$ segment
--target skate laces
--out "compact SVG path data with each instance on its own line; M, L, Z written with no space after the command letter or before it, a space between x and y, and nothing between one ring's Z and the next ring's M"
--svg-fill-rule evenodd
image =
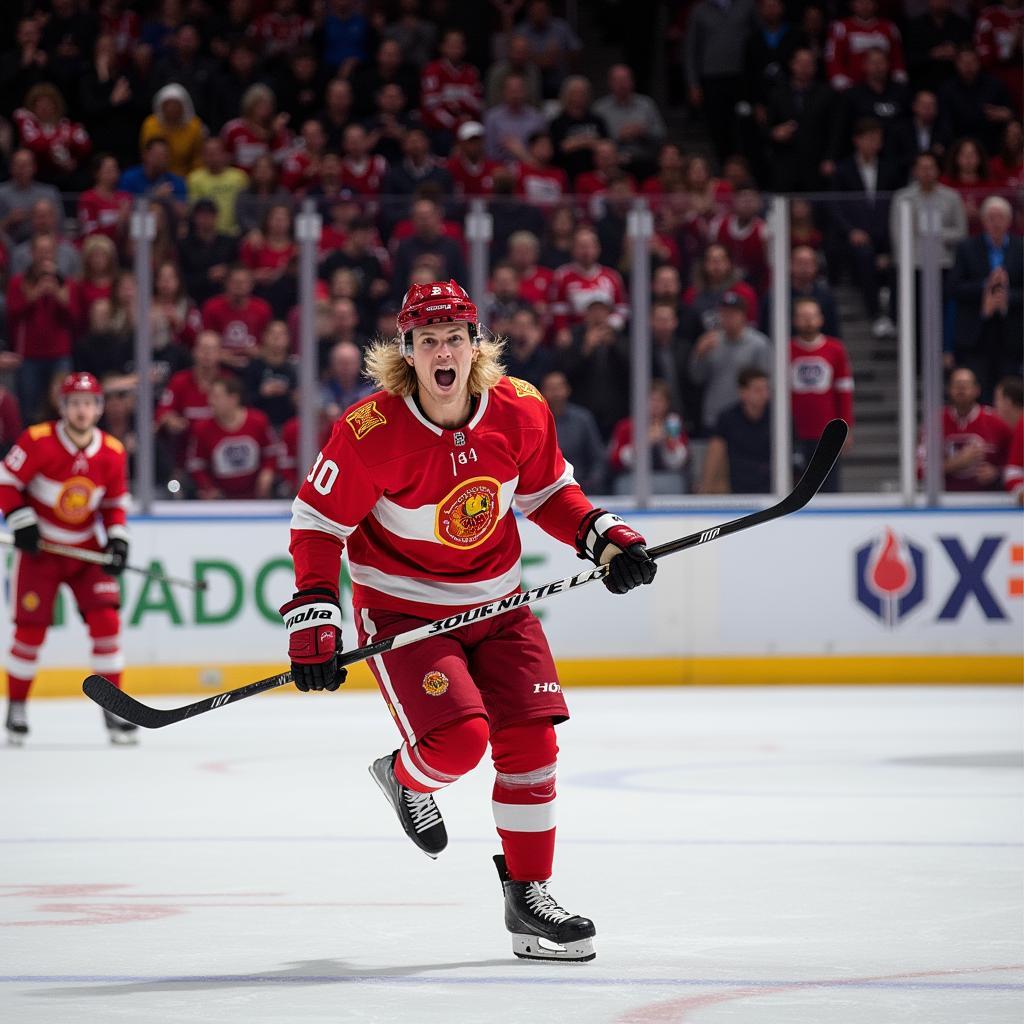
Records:
M525 895L527 906L537 916L555 923L560 923L575 916L561 907L547 889L548 882L533 881L527 884Z
M422 793L403 787L405 803L409 810L413 823L414 829L417 834L426 830L442 820L440 813L430 793Z

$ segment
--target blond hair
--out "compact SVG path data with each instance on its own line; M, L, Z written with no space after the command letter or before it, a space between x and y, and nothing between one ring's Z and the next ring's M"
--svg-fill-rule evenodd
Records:
M379 388L391 394L404 397L415 394L418 384L415 369L408 364L401 350L400 337L389 339L379 337L370 344L365 354L365 375ZM500 359L505 345L503 339L493 336L481 338L477 347L477 353L470 370L468 384L470 394L476 396L497 385L506 371Z

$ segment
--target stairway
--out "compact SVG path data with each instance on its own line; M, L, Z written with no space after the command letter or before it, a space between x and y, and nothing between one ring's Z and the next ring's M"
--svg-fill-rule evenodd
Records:
M850 357L855 382L853 448L843 459L843 488L845 492L897 492L899 488L899 409L898 342L895 338L878 340L873 337L858 291L846 284L835 288L843 331L843 339Z

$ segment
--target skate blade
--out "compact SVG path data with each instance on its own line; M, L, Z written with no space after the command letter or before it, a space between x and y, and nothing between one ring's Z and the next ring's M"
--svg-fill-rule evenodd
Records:
M533 935L512 933L513 951L518 958L549 961L584 962L593 960L596 956L591 937L562 945Z
M384 796L389 805L396 814L399 814L384 781L380 779L374 769L373 764L368 769L371 776ZM437 860L439 855L431 853L420 846L413 839L413 845L432 860Z
M7 732L7 745L11 747L15 747L19 748L24 746L27 738L25 734L11 732Z
M139 742L138 736L134 733L117 732L111 731L109 734L110 743L115 746L137 746Z

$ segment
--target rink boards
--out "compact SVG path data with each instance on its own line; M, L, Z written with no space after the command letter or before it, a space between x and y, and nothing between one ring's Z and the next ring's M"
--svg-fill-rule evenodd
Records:
M537 607L566 685L951 682L1020 683L1024 661L1024 516L1011 510L903 511L905 510L812 510L663 560L655 585L621 598L611 597L599 583L554 597ZM281 671L285 638L276 609L292 592L287 516L134 519L132 523L132 562L208 581L208 591L194 594L128 575L122 582L129 688L135 693L216 691ZM66 592L42 655L38 694L63 695L77 693L88 662L88 639ZM580 565L570 550L522 519L524 586L534 587L577 571ZM708 528L739 513L630 514L652 544ZM374 685L363 665L350 674L351 686ZM10 626L5 615L1 640L6 650ZM345 616L351 620L345 575L343 581Z

